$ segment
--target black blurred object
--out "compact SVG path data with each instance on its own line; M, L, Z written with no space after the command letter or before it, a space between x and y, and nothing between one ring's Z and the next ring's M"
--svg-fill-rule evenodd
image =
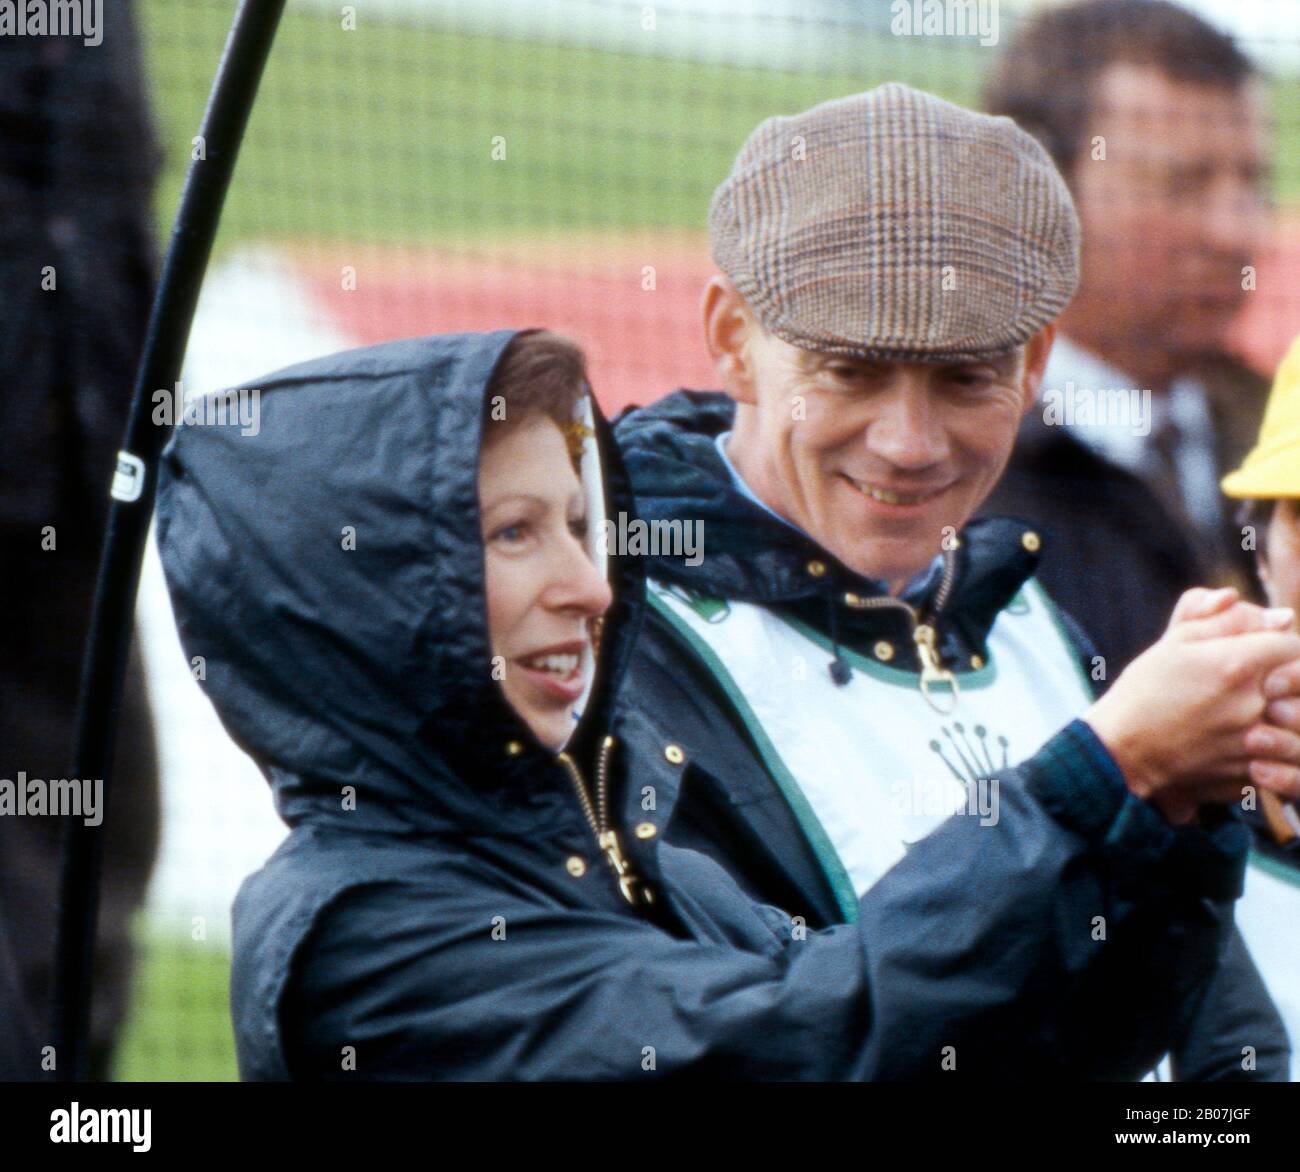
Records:
M134 379L93 595L90 627L80 673L71 772L76 777L102 779L106 803L112 805L115 748L129 670L133 613L153 506L158 459L172 430L155 422L151 405L155 388L177 387L201 288L240 146L286 0L240 0L218 67L199 132L206 151L189 166ZM80 818L66 819L59 883L60 901L55 937L54 1011L49 1021L61 1062L59 1080L77 1082L90 1076L88 1041L104 838Z
M79 678L109 501L107 492L124 426L157 274L151 196L161 160L142 82L143 72L130 7L119 0L105 0L102 44L87 47L76 37L0 37L0 241L0 355L5 377L0 396L0 431L8 446L0 491L0 553L5 621L0 636L0 778L68 776ZM123 699L111 817L106 818L90 1069L92 1078L108 1078L114 1044L127 1012L132 966L129 920L142 901L158 847L159 803L155 749L139 657L134 654ZM0 818L0 897L38 1045L47 1045L63 819L29 816Z
M4 1027L0 1032L0 1081L31 1081L42 1078L39 1049L32 1031L34 1023L25 995L19 981L18 961L10 940L4 908L0 905L0 1021Z
M1040 406L1031 410L1022 423L1008 468L979 514L1022 517L1045 535L1037 576L1055 602L1081 625L1105 662L1107 685L1164 631L1179 595L1193 586L1236 586L1247 599L1262 600L1250 552L1244 549L1232 502L1221 501L1222 525L1214 535L1198 534L1182 514L1173 511L1154 485L1098 454L1063 427L1045 424ZM1254 443L1269 385L1267 380L1227 357L1206 360L1195 372L1206 388L1215 435L1214 460L1219 477L1236 468Z

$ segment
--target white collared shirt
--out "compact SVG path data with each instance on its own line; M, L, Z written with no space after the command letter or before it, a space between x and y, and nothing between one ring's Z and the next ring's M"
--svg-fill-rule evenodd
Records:
M1204 385L1192 377L1179 378L1163 394L1148 393L1151 417L1135 428L1133 419L1108 419L1103 416L1085 424L1067 425L1072 435L1100 456L1145 479L1152 472L1153 459L1148 439L1162 426L1167 412L1179 429L1180 441L1175 457L1180 490L1189 517L1205 531L1218 527L1222 517L1214 449L1214 426ZM1058 336L1052 349L1040 389L1040 398L1052 391L1095 391L1135 387L1136 380L1065 336Z

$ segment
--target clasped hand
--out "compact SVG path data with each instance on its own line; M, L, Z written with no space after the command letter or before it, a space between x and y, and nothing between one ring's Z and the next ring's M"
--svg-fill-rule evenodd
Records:
M1150 801L1174 824L1192 822L1200 805L1241 801L1246 787L1253 784L1288 800L1300 799L1300 640L1294 612L1288 608L1264 608L1242 600L1235 589L1209 590L1197 587L1181 596L1163 636L1127 668L1085 717L1117 762L1132 793Z

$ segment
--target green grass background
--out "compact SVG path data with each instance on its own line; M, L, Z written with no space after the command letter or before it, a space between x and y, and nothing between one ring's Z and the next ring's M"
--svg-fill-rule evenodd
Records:
M226 1081L238 1078L228 1002L230 956L224 948L190 941L189 937L156 923L138 932L138 954L132 1015L115 1058L114 1077L120 1081Z
M741 142L761 119L898 78L962 103L974 105L983 71L996 52L965 40L914 39L856 33L861 69L829 75L731 67L370 21L363 9L357 30L342 31L337 11L286 12L250 126L224 221L222 243L253 237L326 237L401 242L519 233L531 236L591 228L702 227L711 191L727 171ZM158 201L159 229L168 230L232 7L212 0L145 0L139 9L167 163ZM1277 195L1282 202L1300 203L1300 77L1274 82L1279 137ZM491 160L492 138L505 137L507 161Z
M862 37L861 69L829 75L719 66L370 21L363 15L357 31L342 31L337 11L286 12L245 142L223 222L219 248L250 239L340 238L365 242L415 243L490 236L561 234L581 229L703 226L711 191L729 168L739 145L760 120L896 78L972 105L990 52L964 42ZM135 1009L117 1064L122 1079L222 1079L236 1077L228 1010L228 954L155 929L143 930ZM169 233L190 153L234 6L212 0L143 0L138 11L165 162L156 205L160 236ZM1277 198L1300 204L1300 78L1274 82L1278 139ZM491 160L492 139L505 137L507 161Z

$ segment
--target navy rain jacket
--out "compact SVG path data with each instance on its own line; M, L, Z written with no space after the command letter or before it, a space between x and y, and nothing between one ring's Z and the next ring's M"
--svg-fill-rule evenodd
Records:
M861 900L857 922L814 931L746 895L715 860L664 842L684 764L619 688L640 623L643 569L633 558L610 559L616 602L607 619L596 688L567 751L588 785L603 758L617 811L639 794L640 824L622 834L624 852L654 903L629 903L585 818L568 768L528 733L492 680L476 487L483 390L512 331L394 342L308 362L262 380L259 434L218 426L179 427L165 452L158 498L158 539L186 655L205 657L205 688L232 737L260 763L291 834L241 889L233 911L232 1006L240 1071L246 1079L645 1079L676 1075L740 1078L933 1080L1137 1077L1173 1044L1216 964L1245 862L1246 833L1238 823L1176 831L1127 791L1115 765L1084 724L1069 725L1004 785L998 825L956 816L920 843ZM603 422L598 427L610 513L631 509L627 485Z

